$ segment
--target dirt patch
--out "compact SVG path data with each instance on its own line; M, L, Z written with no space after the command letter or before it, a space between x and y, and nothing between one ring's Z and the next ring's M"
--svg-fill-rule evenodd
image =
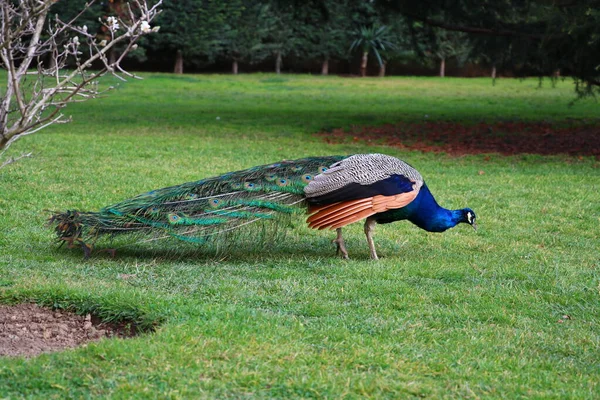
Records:
M136 331L126 324L113 324L101 323L98 318L90 315L83 316L60 310L54 310L40 307L34 304L22 304L14 306L0 305L0 356L24 356L29 357L44 353L80 346L92 341L113 337L132 337Z
M600 125L593 125L577 123L572 125L559 127L545 122L507 122L468 124L452 122L426 122L424 123L407 123L391 124L378 127L357 127L347 131L338 129L328 132L319 133L328 143L343 143L350 140L431 152L443 152L455 155L490 153L498 153L506 155L523 154L523 153L549 155L558 154L567 154L573 156L593 156L600 159Z

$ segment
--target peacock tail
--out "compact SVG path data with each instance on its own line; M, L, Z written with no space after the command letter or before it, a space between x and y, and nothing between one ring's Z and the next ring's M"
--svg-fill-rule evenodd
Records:
M293 214L305 212L305 201L304 188L315 176L325 171L332 164L347 157L345 156L314 157L259 166L206 179L151 191L103 208L97 212L69 211L52 215L50 222L56 225L55 229L59 240L66 242L71 247L81 244L87 256L99 237L127 234L149 235L156 238L171 237L189 242L201 244L215 236L237 231L246 225L263 222L275 225L290 218Z

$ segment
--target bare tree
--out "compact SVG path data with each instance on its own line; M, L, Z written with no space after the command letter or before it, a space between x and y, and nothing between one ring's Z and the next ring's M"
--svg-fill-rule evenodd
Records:
M143 35L158 31L159 27L151 27L150 23L160 12L159 7L163 0L156 1L150 7L145 0L133 0L127 4L126 16L109 16L100 20L108 36L101 40L95 32L88 32L87 26L78 26L77 21L96 0L89 1L81 12L71 20L64 21L57 15L53 19L48 18L50 7L58 0L0 0L0 66L7 71L6 90L0 89L0 162L8 147L22 137L35 133L53 124L70 122L70 118L65 116L62 111L67 104L97 97L102 91L97 84L100 77L108 73L121 79L138 77L124 70L120 65L127 53L137 47L136 41ZM0 164L1 168L21 158L31 156L30 152L15 158L9 158ZM118 44L120 55L113 60L108 56Z

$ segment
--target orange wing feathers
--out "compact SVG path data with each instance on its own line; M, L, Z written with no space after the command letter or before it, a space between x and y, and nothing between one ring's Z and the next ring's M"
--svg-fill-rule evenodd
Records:
M378 195L371 197L344 202L339 202L328 205L309 208L309 216L307 220L309 227L316 229L336 229L369 217L369 216L389 210L402 208L412 202L418 194L419 189L409 192L391 196Z

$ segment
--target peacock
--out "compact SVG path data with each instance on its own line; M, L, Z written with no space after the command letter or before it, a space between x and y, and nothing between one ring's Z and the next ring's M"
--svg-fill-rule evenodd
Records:
M281 223L295 214L308 212L307 223L310 228L335 230L337 253L347 260L348 256L341 229L350 224L364 220L364 230L372 259L378 259L373 237L374 225L406 220L429 232L442 232L461 223L468 223L476 230L476 213L470 208L451 210L439 206L419 172L404 161L384 154L356 154L348 156L329 156L287 160L151 191L103 208L97 212L83 212L71 210L53 214L50 219L60 241L72 247L81 246L87 259L99 237L132 234L157 237L170 237L199 244L212 240L218 240L239 229L265 224Z

